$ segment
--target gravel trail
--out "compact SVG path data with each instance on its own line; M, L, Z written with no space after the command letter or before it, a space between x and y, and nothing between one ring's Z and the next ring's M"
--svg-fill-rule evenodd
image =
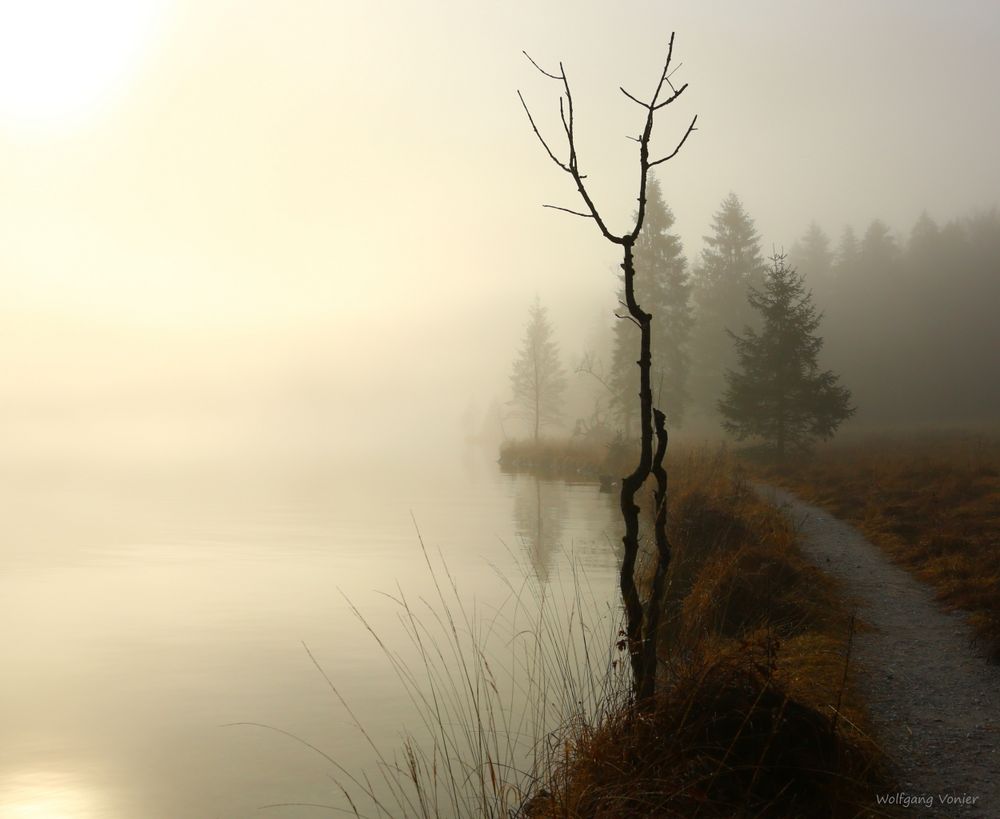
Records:
M973 645L973 634L962 613L946 612L934 601L931 589L891 562L857 530L820 509L804 503L786 491L758 485L758 492L784 510L800 532L803 555L841 582L857 609L858 617L875 628L855 634L853 654L863 671L861 681L879 737L896 763L899 787L890 795L905 815L1000 819L1000 666L989 665Z

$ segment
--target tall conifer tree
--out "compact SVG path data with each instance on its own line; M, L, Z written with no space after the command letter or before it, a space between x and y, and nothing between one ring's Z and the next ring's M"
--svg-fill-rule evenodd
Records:
M653 315L651 330L652 371L651 380L655 402L671 425L680 425L688 402L688 379L690 368L688 345L693 319L690 301L691 285L681 241L676 234L670 232L675 220L672 211L665 202L658 181L651 178L648 184L645 218L634 249L636 275L635 286L637 300ZM621 318L615 325L610 384L613 404L627 435L631 434L636 415L639 380L635 359L639 331L633 322ZM623 282L618 293L619 304L625 301Z
M858 266L860 257L860 244L853 228L848 224L843 231L835 255L834 268L836 277L841 278L852 275Z
M726 372L727 390L719 405L725 428L739 439L759 436L781 459L790 450L803 450L814 438L830 438L840 424L854 413L849 391L838 383L838 377L830 371L820 371L817 358L824 341L816 334L821 318L813 304L800 275L785 264L785 255L775 254L762 289L752 288L747 301L761 316L760 331L747 327L742 336L731 333L738 359L738 368Z
M795 243L789 256L791 262L806 281L814 287L828 279L832 273L834 262L834 255L830 247L830 239L818 224L814 221L810 225L800 240Z
M765 266L760 247L760 238L753 221L734 192L723 201L713 219L712 233L704 238L705 244L696 273L694 294L697 319L692 338L693 368L692 391L695 404L703 411L713 412L724 389L723 371L735 363L734 351L726 333L757 321L746 301L747 289L762 284Z
M566 383L557 345L552 337L553 333L547 315L547 310L536 299L529 312L529 318L520 352L514 363L511 378L513 397L512 403L518 415L527 420L533 430L533 437L536 443L544 426L559 420L562 414L562 401Z

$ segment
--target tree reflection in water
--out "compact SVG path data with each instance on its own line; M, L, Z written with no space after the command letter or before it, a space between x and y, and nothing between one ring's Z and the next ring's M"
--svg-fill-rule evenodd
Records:
M566 489L560 484L541 480L535 476L523 475L518 477L514 503L514 518L516 535L522 544L538 580L543 584L548 581L554 555L562 546L563 523L566 515Z

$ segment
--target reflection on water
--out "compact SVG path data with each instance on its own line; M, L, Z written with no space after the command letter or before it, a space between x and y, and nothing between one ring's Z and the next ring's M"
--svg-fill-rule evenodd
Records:
M219 726L253 721L281 728L354 765L370 764L371 755L302 649L305 641L379 744L392 750L414 713L376 645L355 618L339 590L347 594L379 633L391 638L399 632L396 606L381 593L401 589L413 600L434 597L410 516L416 517L429 549L440 552L460 590L483 606L501 606L508 595L496 572L514 579L526 561L506 545L523 542L531 568L544 583L560 583L561 554L573 554L588 570L588 585L613 602L619 533L613 504L592 485L571 485L500 474L490 454L465 454L405 473L378 463L365 474L326 463L98 466L80 463L33 469L31 464L0 464L0 622L6 624L0 650L0 817L163 819L253 815L262 804L336 799L327 764L304 746L274 733ZM316 812L290 808L270 812L281 817L313 816Z
M71 774L42 770L15 771L0 775L0 816L4 819L99 819L113 814L109 805L102 803L100 794L90 784Z
M517 487L514 506L514 516L517 528L516 532L523 545L536 576L543 583L548 580L550 567L555 551L561 546L562 524L565 514L565 487L541 480L533 476L524 476Z

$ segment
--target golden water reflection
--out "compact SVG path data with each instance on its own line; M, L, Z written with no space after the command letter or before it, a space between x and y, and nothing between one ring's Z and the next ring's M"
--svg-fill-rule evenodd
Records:
M5 819L98 819L114 814L99 790L78 775L48 770L24 770L4 775L0 779L0 818Z
M615 599L617 520L595 487L500 474L490 454L456 468L446 458L410 472L376 463L369 474L307 459L106 466L68 460L57 482L48 468L0 468L0 622L11 623L0 653L0 819L193 819L255 816L263 805L285 802L326 803L340 799L321 761L276 734L220 726L243 722L267 723L301 736L355 771L375 768L377 761L353 732L343 730L343 715L301 646L304 641L350 702L375 743L391 752L414 715L408 696L388 671L384 655L334 588L344 589L377 632L407 651L395 601L381 593L397 584L412 599L432 598L435 592L413 525L416 518L429 548L441 556L463 597L498 612L510 595L497 573L518 585L526 569L543 579L547 590L573 589L569 555L585 568L600 601ZM317 810L288 808L275 815L310 817Z

